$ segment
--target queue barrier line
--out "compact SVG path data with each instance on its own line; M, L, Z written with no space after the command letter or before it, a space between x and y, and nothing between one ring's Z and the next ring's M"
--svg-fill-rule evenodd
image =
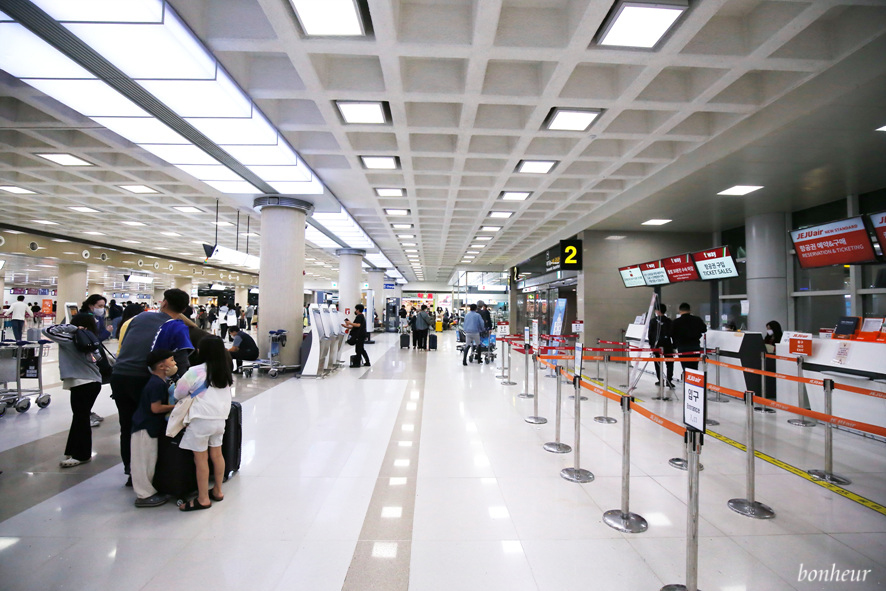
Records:
M794 357L784 356L772 354L765 354L766 359L771 359L787 361L796 362L799 357Z
M631 408L637 411L637 412L653 422L669 430L682 437L684 437L687 430L686 428L654 413L636 402L631 402Z
M815 478L803 470L758 450L755 453L755 457L824 488L832 492L886 516L886 506L825 480ZM707 429L706 434L724 443L746 452L747 449L745 445L722 434Z
M734 397L743 401L744 397L744 393L739 391L708 383L706 388L710 391L717 393L723 394Z
M862 388L844 384L835 383L833 388L855 393L873 397L882 399L886 399L886 392L884 392Z
M652 358L634 357L610 357L610 361L628 361L635 362L633 361L656 362L700 362L702 358L675 357L671 358L667 357L656 357Z
M537 357L541 360L574 360L574 356L541 356L541 355ZM582 360L587 361L600 361L604 360L604 356L582 356ZM554 367L550 364L546 364L550 367Z
M824 423L849 428L881 436L886 437L886 428L861 422L830 415L816 411L804 409L773 400L758 397L754 395L754 401L759 404L773 408L816 419Z

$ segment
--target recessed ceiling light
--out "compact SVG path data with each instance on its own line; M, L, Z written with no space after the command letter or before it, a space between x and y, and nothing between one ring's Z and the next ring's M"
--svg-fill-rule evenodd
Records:
M408 242L404 242L400 244L403 246L417 246L417 244L416 243Z
M389 156L360 156L363 166L368 169L376 169L391 170L399 168L399 162L397 157Z
M221 227L234 226L234 224L230 222L224 221L216 221L211 224Z
M146 226L146 224L142 222L134 221L122 221L121 224L131 226Z
M489 241L493 239L492 237L484 236L479 236L475 238L475 240L480 241Z
M173 208L180 212L185 213L203 213L203 210L196 207L190 206L173 206Z
M501 199L507 201L523 201L527 199L531 194L531 192L502 191L501 195Z
M387 123L386 111L384 103L379 101L364 102L358 101L337 101L335 103L345 123L350 124L383 124Z
M575 109L554 107L549 115L546 124L547 130L562 131L586 131L599 116L602 111L589 109Z
M104 233L95 231L87 231L82 233L89 235L105 235Z
M394 229L409 229L413 228L413 224L408 224L399 223L395 224L391 224Z
M471 243L470 248L474 248L478 249L483 248L487 245L483 244L472 244Z
M884 126L882 127L875 130L878 131L886 132L886 126Z
M520 173L533 174L545 174L550 172L557 163L557 161L537 160L521 160L518 164L516 172Z
M150 187L143 185L118 185L118 187L132 193L137 194L153 194L158 192Z
M100 211L93 208L85 206L69 206L68 208L74 211L81 213L97 213Z
M58 225L58 223L56 222L45 220L32 220L32 222L44 225Z
M60 243L66 243L70 242L69 240L61 239L52 239L53 242Z
M415 238L415 235L413 234L398 234L397 236L402 239L411 239Z
M161 232L161 236L162 235L170 237L176 237L180 236L180 234L175 232Z
M63 166L93 166L91 163L69 154L63 153L45 153L43 154L35 154L38 156L56 163Z
M605 23L597 44L605 46L630 47L650 49L658 43L688 7L686 0L657 0L644 2L633 0L623 0L618 3Z
M671 222L673 220L667 219L651 219L642 223L642 225L663 225Z
M240 235L244 237L256 237L260 236L256 233L250 232L246 233L241 233Z
M626 238L626 236L624 235L610 235L605 238L605 240L621 240Z
M404 189L400 188L376 188L375 191L379 197L402 197L405 193Z
M497 232L502 229L501 228L500 226L482 226L479 231L490 232Z
M290 0L299 22L305 34L309 36L361 36L366 34L361 16L355 0Z
M194 256L190 253L188 253L180 252L179 255L184 256Z
M386 214L390 216L406 216L410 213L408 209L385 209Z
M742 196L758 190L763 188L763 186L749 186L737 185L717 193L719 195Z
M506 211L493 211L489 213L489 217L494 218L506 219L511 217L514 212Z
M0 190L10 193L15 194L36 194L36 192L25 188L14 186L0 186Z

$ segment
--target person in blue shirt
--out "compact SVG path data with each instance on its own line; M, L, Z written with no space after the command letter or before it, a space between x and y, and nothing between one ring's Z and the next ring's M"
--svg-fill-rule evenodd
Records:
M480 333L485 330L485 323L482 317L477 311L477 304L470 304L470 310L466 315L462 325L465 333L465 343L463 347L463 365L468 366L468 356L472 349L473 344L478 347L482 344Z

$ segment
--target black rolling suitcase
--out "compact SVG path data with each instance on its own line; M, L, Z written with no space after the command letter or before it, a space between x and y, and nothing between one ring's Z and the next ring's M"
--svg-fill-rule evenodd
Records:
M181 448L171 442L173 440L162 433L158 439L158 455L153 482L154 487L160 493L167 494L178 500L186 500L197 490L196 469L192 451Z
M230 412L225 424L225 431L222 443L222 452L225 462L225 480L228 480L235 472L239 471L241 462L242 440L242 407L240 403L232 400Z
M437 335L435 334L429 334L428 337L428 349L431 350L437 350Z
M350 368L360 368L361 366L361 360L362 362L361 356L355 354L350 356Z
M400 335L400 348L407 348L407 350L410 346L410 339L409 334L405 333L404 333Z

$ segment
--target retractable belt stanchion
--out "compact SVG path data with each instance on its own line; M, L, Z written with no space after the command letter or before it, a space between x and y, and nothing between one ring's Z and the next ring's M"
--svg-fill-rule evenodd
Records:
M825 424L825 465L824 470L809 470L808 473L815 478L834 484L841 485L841 486L851 484L851 480L842 476L833 473L833 424ZM824 379L824 385L825 407L824 413L827 415L832 415L832 397L834 382L832 379Z
M608 398L604 396L603 399L603 415L594 418L595 422L606 424L612 424L618 421L614 418L608 416ZM609 389L609 374L608 370L609 364L608 362L610 356L607 352L604 356L604 388L608 393ZM580 393L577 389L576 393L577 397Z
M728 403L729 399L722 396L722 394L718 391L715 397L709 398L707 399L712 402L723 403ZM720 365L716 365L715 369L715 373L716 385L719 386L721 385L720 372ZM720 353L720 349L718 346L715 350L716 359L718 363L721 361Z
M728 507L738 513L756 519L771 519L775 517L775 513L770 507L755 500L755 453L753 399L754 392L749 391L745 393L746 413L746 441L747 463L746 476L747 498L734 498L727 502Z
M505 364L504 355L496 355L496 357L499 361L499 365L496 366L496 368L500 373L494 377L504 380L506 375L505 372ZM507 341L502 341L505 343Z
M813 427L817 425L817 421L803 417L789 419L787 422L793 425L803 427ZM803 403L804 382L798 380L797 385L797 406L800 408L806 408ZM804 356L801 355L796 358L797 368L797 378L803 378L803 368Z
M623 452L621 508L604 512L603 521L612 528L625 533L639 533L648 530L648 523L641 515L631 512L629 507L630 489L630 435L631 415L630 408L632 397L624 394L621 398L621 405L623 413Z
M500 384L510 386L517 384L511 380L511 351L512 349L510 340L504 340L507 348L507 358L506 371L502 371L505 376Z
M521 398L531 398L535 396L529 391L529 371L530 373L529 359L531 346L528 342L524 341L523 353L524 355L524 367L523 390L524 391L517 395Z
M686 436L688 452L688 486L686 556L686 584L671 584L663 586L660 591L698 591L698 536L699 514L699 473L700 467L699 458L703 441L703 433L693 430L688 430Z
M767 406L761 406L754 407L755 412L767 414L771 414L775 413L775 410ZM767 393L766 376L761 376L761 398L767 398ZM761 354L761 370L766 372L766 354L765 351Z
M589 471L580 467L580 433L581 425L580 421L581 413L580 399L581 361L581 346L577 343L576 350L575 374L573 380L573 385L575 390L574 407L574 453L575 463L574 467L561 469L561 477L572 482L581 483L586 483L594 480L594 475Z
M572 449L570 446L561 442L561 415L562 393L562 380L558 379L556 383L556 400L555 423L555 441L544 444L543 448L547 451L554 453L569 453Z
M659 392L658 396L652 398L653 400L670 401L672 399L666 391L665 383L667 382L666 362L664 360L657 362L659 365ZM661 358L665 358L664 347L659 354Z
M533 416L524 418L526 422L532 424L543 424L547 423L547 419L543 417L539 416L539 399L538 386L539 368L538 353L534 351L532 354L534 368L533 389L533 397L534 401L533 406Z

